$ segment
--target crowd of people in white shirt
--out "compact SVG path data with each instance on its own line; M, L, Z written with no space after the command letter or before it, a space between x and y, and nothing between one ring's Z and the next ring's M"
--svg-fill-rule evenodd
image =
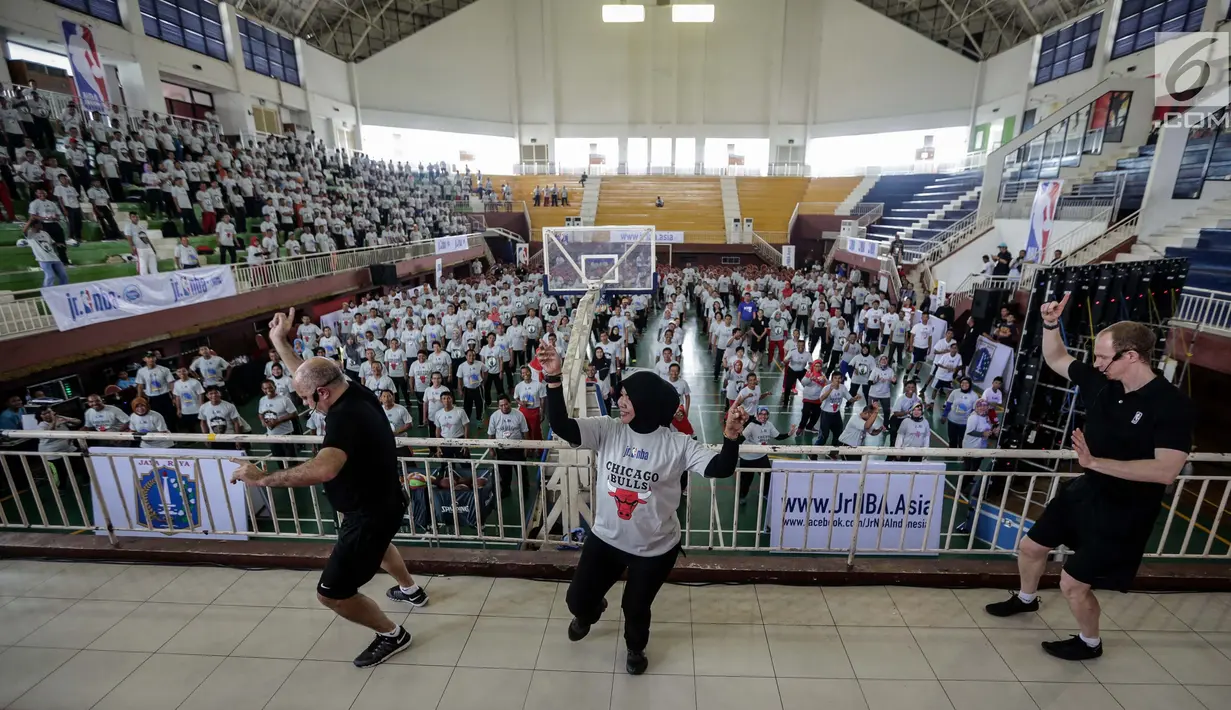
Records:
M85 220L97 221L105 239L126 239L141 274L155 273L158 265L150 233L157 219L174 220L184 236L214 236L220 263L238 263L240 251L248 264L264 264L274 259L370 246L399 244L472 231L467 217L454 211L454 205L485 189L482 175L440 164L418 165L373 160L326 147L312 136L270 136L236 146L223 137L217 121L190 121L147 112L133 117L114 107L112 114L83 115L72 101L47 134L40 123L27 123L47 101L34 91L28 98L11 106L0 97L0 122L4 127L6 151L0 157L0 172L8 194L29 201L28 216L39 219L42 235L27 231L26 239L45 275L45 285L68 282L69 247L81 241ZM118 225L115 218L115 202L143 200L148 218ZM201 264L200 252L186 243L176 253L177 268ZM9 219L17 218L12 199L1 200ZM158 224L167 237L170 228L165 221ZM61 167L59 154L68 158Z

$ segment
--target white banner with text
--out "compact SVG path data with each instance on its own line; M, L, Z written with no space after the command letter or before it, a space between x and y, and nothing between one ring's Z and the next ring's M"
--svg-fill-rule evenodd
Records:
M810 461L774 460L766 512L772 548L801 549L847 553L851 547L854 531L858 526L857 551L890 554L935 554L940 545L945 467L943 462L903 462L869 461L861 495L859 461Z
M227 265L138 276L129 276L90 282L47 287L41 288L41 293L61 331L218 299L237 295L237 291L232 271Z

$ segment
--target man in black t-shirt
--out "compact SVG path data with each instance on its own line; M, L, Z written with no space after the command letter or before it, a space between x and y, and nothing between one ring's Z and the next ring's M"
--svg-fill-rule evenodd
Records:
M253 464L242 460L231 481L259 487L301 487L322 484L329 502L342 517L337 541L318 584L317 596L320 603L350 621L371 628L377 636L353 662L358 668L377 665L410 646L412 634L388 618L373 600L358 591L382 568L399 582L385 593L389 599L421 608L428 603L427 595L413 580L392 540L404 522L407 503L399 477L393 434L379 400L369 390L350 380L335 361L319 356L302 362L287 339L296 320L292 308L288 314L277 313L270 324L270 340L293 375L294 390L324 416L326 436L316 457L300 465L270 474Z
M1098 588L1127 591L1134 579L1159 512L1166 487L1178 477L1191 448L1194 413L1191 400L1152 370L1151 356L1157 337L1148 326L1126 320L1104 329L1095 339L1093 366L1070 357L1057 328L1070 294L1061 300L1042 305L1043 353L1049 367L1076 385L1086 410L1085 428L1073 432L1073 448L1084 473L1059 491L1020 543L1018 563L1022 590L1007 600L986 606L987 613L1001 617L1038 610L1037 586L1051 551L1063 544L1075 553L1066 558L1059 584L1081 631L1065 641L1043 641L1043 649L1051 655L1066 660L1084 660L1102 656L1099 628L1100 605L1092 590Z

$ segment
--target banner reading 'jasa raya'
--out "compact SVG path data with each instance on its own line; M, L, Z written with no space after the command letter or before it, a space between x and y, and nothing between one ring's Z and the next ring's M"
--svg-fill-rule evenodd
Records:
M226 265L142 276L123 277L92 282L41 288L41 293L53 316L59 330L64 331L91 325L232 296L237 293L232 271Z

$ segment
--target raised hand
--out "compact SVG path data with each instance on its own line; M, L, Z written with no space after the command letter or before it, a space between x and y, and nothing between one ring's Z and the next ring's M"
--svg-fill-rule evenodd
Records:
M541 343L537 349L536 354L542 369L543 375L559 375L562 371L562 361L556 348L546 343Z
M727 412L724 427L724 437L734 440L741 436L745 426L749 419L749 415L737 401Z
M286 314L279 312L274 315L269 324L270 334L271 338L286 339L295 320L295 310L292 306Z
M1040 308L1040 314L1045 324L1051 325L1059 320L1062 315L1072 293L1067 291L1059 302L1053 301L1043 304Z

